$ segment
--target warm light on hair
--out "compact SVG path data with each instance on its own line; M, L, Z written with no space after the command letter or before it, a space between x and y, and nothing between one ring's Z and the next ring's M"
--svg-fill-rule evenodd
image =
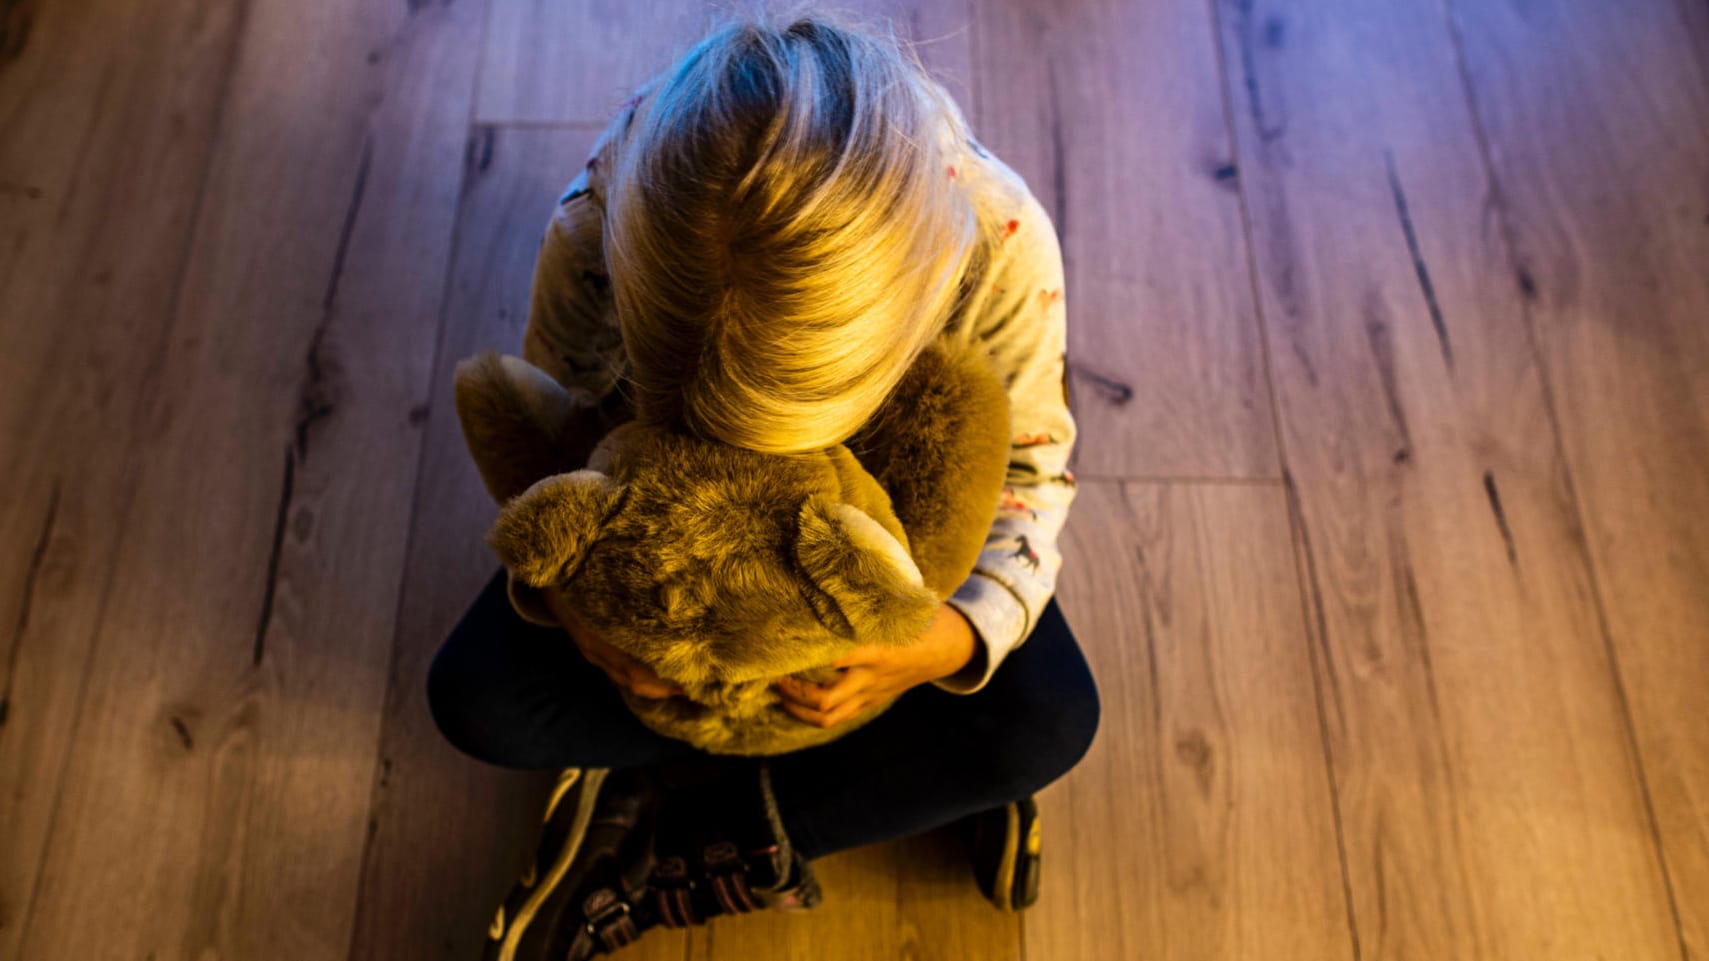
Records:
M604 230L606 255L639 418L751 450L778 453L808 452L843 442L871 418L921 350L944 328L984 250L980 220L963 180L947 174L952 150L968 135L948 97L926 72L912 48L843 14L812 8L799 14L746 13L717 27L648 85L608 177Z

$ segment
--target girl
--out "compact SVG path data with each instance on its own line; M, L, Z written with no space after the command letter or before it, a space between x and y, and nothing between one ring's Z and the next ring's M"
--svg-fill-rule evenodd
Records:
M1088 750L1100 717L1095 682L1052 596L1061 558L1055 543L1075 491L1067 460L1077 433L1068 405L1062 263L1053 225L1022 179L973 139L962 112L908 48L841 15L810 10L794 16L746 15L725 23L634 93L605 128L550 221L537 261L523 352L528 361L599 400L607 428L634 417L747 449L789 454L841 444L869 420L923 348L939 336L982 345L1006 380L1014 433L1007 485L976 568L916 644L906 649L858 649L836 663L845 672L831 685L779 682L782 707L805 723L834 727L883 698L907 692L878 719L825 746L767 759L714 757L646 729L624 707L616 687L653 698L680 692L579 622L561 595L531 590L498 571L439 651L428 677L430 707L446 739L471 756L510 768L562 769L535 862L501 906L489 932L488 958L585 958L617 949L657 923L676 927L758 907L810 908L821 899L810 862L833 852L959 823L984 893L1001 908L1024 908L1037 894L1036 792L1068 771Z

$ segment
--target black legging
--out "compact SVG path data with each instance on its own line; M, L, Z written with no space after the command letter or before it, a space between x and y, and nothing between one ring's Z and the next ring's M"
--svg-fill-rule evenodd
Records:
M772 784L790 841L809 859L862 845L918 834L969 814L1025 797L1067 773L1090 749L1101 712L1094 680L1054 598L1029 637L1000 664L983 690L967 695L951 694L928 684L908 690L881 716L832 743L770 758ZM510 769L621 768L711 755L645 727L630 713L607 675L584 659L564 632L530 623L516 615L506 596L506 577L501 569L485 587L437 654L428 676L428 699L435 722L452 745L478 759ZM758 763L731 757L729 763Z

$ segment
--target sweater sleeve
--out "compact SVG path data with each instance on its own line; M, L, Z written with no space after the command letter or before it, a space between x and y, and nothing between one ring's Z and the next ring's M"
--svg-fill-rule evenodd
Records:
M568 388L584 388L597 400L606 401L627 373L627 364L605 264L603 242L603 177L589 177L595 164L608 157L606 147L629 115L625 108L598 137L584 167L564 191L546 227L534 268L522 356Z
M970 694L983 688L1004 658L1027 638L1053 594L1062 560L1057 541L1077 489L1068 461L1078 433L1068 398L1066 319L1062 258L1053 223L1035 197L1025 191L1018 213L1006 224L1005 250L993 277L989 307L975 336L990 350L998 370L1005 371L1011 411L1011 453L1003 491L983 549L969 577L946 602L967 617L981 642L972 662L956 674L932 682L949 693Z

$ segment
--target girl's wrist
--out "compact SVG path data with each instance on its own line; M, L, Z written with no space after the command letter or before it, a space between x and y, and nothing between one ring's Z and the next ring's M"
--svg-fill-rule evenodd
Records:
M928 680L933 681L959 673L973 661L979 652L978 638L971 624L959 610L945 602L940 602L938 617L933 626L943 637L941 657Z

